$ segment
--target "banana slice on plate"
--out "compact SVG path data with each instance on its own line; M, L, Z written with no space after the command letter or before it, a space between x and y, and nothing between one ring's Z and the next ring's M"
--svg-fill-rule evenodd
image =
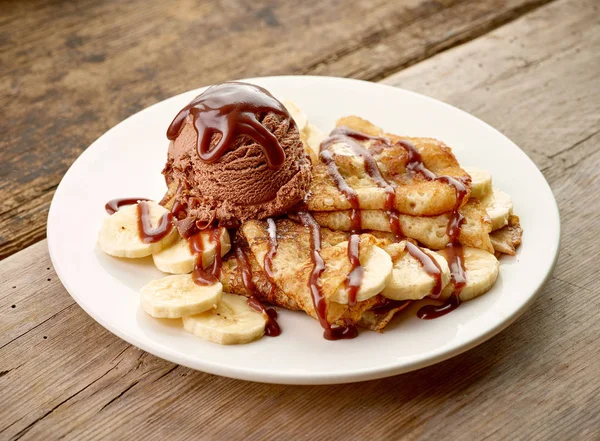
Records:
M377 246L371 245L360 262L364 272L361 284L356 296L356 301L360 302L368 299L380 293L384 288L392 271L392 261L390 255L385 251ZM330 300L342 304L348 304L348 292L345 284L342 284L338 290L330 297ZM335 246L347 247L349 242L344 242Z
M404 243L390 244L384 249L396 258L393 264L392 274L387 284L381 293L384 296L393 300L419 300L425 297L431 293L436 283L436 279L426 272L421 262L410 254L404 247ZM440 278L441 288L444 288L450 282L450 272L448 264L443 256L433 251L421 248L420 250L436 261L440 268L441 272Z
M173 274L186 274L192 272L194 268L196 260L196 256L190 249L189 242L181 237L169 247L160 251L152 255L155 266L162 272ZM212 230L205 230L199 233L202 246L202 267L206 268L213 264L215 257L217 247L211 238ZM229 252L231 248L230 237L226 228L219 227L219 238L221 253L221 257Z
M138 223L138 206L136 204L122 207L115 213L106 218L103 223L99 232L98 241L99 246L105 253L115 257L138 258L144 257L160 251L170 245L176 238L178 234L176 228L172 227L170 232L157 242L149 243L145 243L141 238ZM148 200L149 215L151 226L157 226L162 216L168 213L168 210L154 202Z
M471 196L481 201L484 198L492 192L492 175L487 171L480 169L472 167L462 167L471 177Z
M508 221L513 212L513 205L511 197L506 193L496 188L494 188L491 194L487 195L482 201L492 224L492 231L498 230L508 224Z
M201 313L208 310L216 308L221 298L222 292L222 285L218 282L212 285L202 286L195 284L189 275L171 275L150 282L141 289L141 305L145 312L154 317L159 318L178 318Z
M186 330L203 339L216 343L226 345L248 343L261 337L264 333L267 318L261 313L253 309L249 306L245 297L227 293L223 293L220 303L215 309L196 315L183 317L183 325Z
M483 250L469 247L464 247L463 249L467 283L461 291L460 297L461 301L468 301L488 291L494 284L498 276L499 270L499 263L494 255ZM440 298L445 299L449 297L453 290L453 286L450 282L444 289ZM447 256L444 249L438 253Z

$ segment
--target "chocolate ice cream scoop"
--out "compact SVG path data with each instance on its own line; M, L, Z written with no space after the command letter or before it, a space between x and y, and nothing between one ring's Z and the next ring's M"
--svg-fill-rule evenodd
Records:
M163 201L176 214L179 231L185 236L212 223L233 227L246 219L260 219L282 214L305 197L311 181L310 161L306 155L295 123L283 105L264 89L250 84L233 82L213 86L197 97L178 113L167 132L170 143L167 163L163 172L170 190Z

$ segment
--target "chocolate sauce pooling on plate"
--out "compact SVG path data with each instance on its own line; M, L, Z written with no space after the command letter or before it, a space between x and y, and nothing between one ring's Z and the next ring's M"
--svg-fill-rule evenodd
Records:
M282 116L287 119L291 118L286 108L265 89L255 85L239 82L229 82L210 87L184 107L176 116L167 130L167 138L174 141L180 133L188 116L192 116L196 132L198 136L197 151L201 160L209 164L216 162L230 149L237 136L245 134L258 143L266 156L268 167L272 169L279 169L285 161L285 153L276 136L263 126L259 119L260 114L274 113ZM216 145L211 149L211 141L214 134L221 134L220 138Z
M133 205L138 203L138 201L149 201L149 199L143 198L117 198L110 201L105 204L105 209L108 214L111 215L117 212L123 206L129 205Z

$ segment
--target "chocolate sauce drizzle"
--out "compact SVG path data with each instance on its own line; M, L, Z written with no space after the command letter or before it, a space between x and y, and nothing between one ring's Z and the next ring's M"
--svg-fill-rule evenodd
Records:
M434 285L429 295L429 297L436 299L441 294L442 288L442 271L437 261L418 246L409 241L406 241L406 248L409 254L419 261L424 270L434 279Z
M332 131L329 137L322 142L320 156L321 160L327 164L328 172L341 192L347 197L352 207L351 217L352 233L356 233L361 217L360 208L356 191L350 187L341 175L331 153L325 149L336 143L343 143L364 159L366 171L379 187L385 189L387 195L385 209L389 217L390 229L398 241L404 238L395 204L395 191L391 184L384 179L372 154L357 141L373 140L379 144L375 147L379 151L386 147L391 147L391 142L387 138L365 134L345 127L338 127ZM435 318L445 314L456 308L460 303L460 293L466 283L463 251L459 239L461 228L464 218L459 211L468 193L466 184L459 179L444 175L437 175L424 165L422 157L413 144L407 141L401 140L396 142L405 149L408 155L407 170L418 173L428 180L435 180L447 183L455 189L456 201L451 214L447 228L449 242L446 248L454 290L447 302L440 306L428 305L421 308L417 313L418 317L425 319ZM407 241L407 251L420 262L424 269L436 281L429 297L436 299L441 293L441 269L436 260L426 253L416 245Z
M140 238L144 243L151 243L158 242L171 232L173 225L173 216L170 212L162 215L156 228L152 228L150 220L149 207L147 203L150 199L142 198L120 198L111 200L105 204L105 210L111 215L117 212L123 206L137 204L138 230Z
M149 201L149 199L143 198L118 198L111 200L105 204L105 209L108 214L111 215L117 212L122 206L133 205L138 203L138 201Z
M348 244L348 258L351 264L351 270L347 276L345 283L348 294L348 306L354 306L357 302L357 294L360 289L364 274L364 269L361 265L359 258L360 235L352 234L349 239Z
M299 212L298 216L302 224L309 229L310 233L311 259L313 264L313 269L309 278L308 285L311 292L313 303L318 320L324 330L323 337L329 340L348 339L355 338L358 334L356 327L352 324L347 322L342 326L332 327L327 320L327 304L325 300L320 282L320 276L325 270L325 264L320 254L321 248L321 239L320 226L309 212Z
M268 246L268 250L264 258L264 268L267 275L272 281L273 278L272 261L276 254L278 245L277 240L277 230L275 222L271 217L267 219L269 237Z
M369 309L376 314L387 314L393 310L398 308L398 312L408 307L411 302L410 300L395 300L384 298L382 303L376 307Z
M194 269L191 276L195 284L202 286L211 285L218 282L222 266L221 247L221 228L215 228L210 231L209 239L210 243L214 245L215 249L215 256L211 269L203 269L203 258L202 260L204 246L203 237L206 233L201 231L192 235L187 239L190 250L190 252L196 256L195 261Z
M347 127L342 126L335 129L331 132L330 136L323 141L320 147L321 151L321 157L323 160L323 153L327 152L327 148L332 145L338 143L343 143L352 149L354 153L362 157L365 163L365 171L386 194L386 199L384 209L388 216L391 231L399 241L404 237L399 220L398 212L395 207L395 199L396 195L395 190L389 182L384 179L373 155L357 141L373 140L379 142L383 142L389 145L388 141L380 137L376 137L352 130ZM360 220L360 209L356 192L345 182L332 158L331 161L327 162L329 172L341 191L347 196L347 191L342 190L339 183L340 179L356 196L354 203L349 199L353 208L353 212L351 218L356 217ZM357 232L361 229L352 228L353 232ZM333 174L337 174L338 178L334 177Z
M351 206L351 215L350 213L351 226L350 231L353 233L359 233L362 229L361 210L359 204L358 195L354 189L350 187L340 173L334 160L332 153L327 150L323 150L323 144L321 144L321 151L319 157L327 166L328 172L330 176L334 181L338 189L347 199Z
M229 82L212 86L195 98L178 113L167 130L167 138L173 141L179 135L188 116L192 116L197 136L197 151L200 159L206 163L211 164L218 161L226 152L230 150L235 139L240 135L248 136L258 143L266 157L269 169L279 169L285 161L285 152L274 134L269 131L259 120L259 116L269 113L275 113L291 121L290 116L286 108L265 89L255 85L239 82ZM220 134L220 138L214 147L210 149L211 142L215 134Z
M267 314L267 322L265 326L265 335L274 337L281 334L281 330L276 320L277 316L277 311L273 308L266 308L258 298L256 295L257 290L252 278L252 274L247 256L242 248L236 247L235 252L236 260L241 271L244 285L246 289L251 295L247 301L249 306L258 311Z
M147 201L139 201L137 206L138 218L138 228L141 240L145 243L151 243L158 242L171 232L173 225L172 221L174 216L169 212L162 215L156 228L152 228L150 220L149 207Z

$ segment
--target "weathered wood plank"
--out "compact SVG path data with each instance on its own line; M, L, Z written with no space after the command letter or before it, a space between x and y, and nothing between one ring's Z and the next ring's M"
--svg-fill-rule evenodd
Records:
M351 2L293 1L278 0L267 3L243 0L220 2L204 0L174 4L169 2L136 0L127 2L81 0L66 4L38 0L29 2L5 2L0 5L2 12L0 35L0 103L4 116L0 121L0 259L44 238L48 205L62 175L82 150L109 128L136 111L172 95L206 84L241 77L297 73L313 73L369 79L378 78L396 67L408 65L453 45L478 35L550 0L420 0Z
M408 69L388 81L428 93L462 107L493 123L516 141L541 166L554 191L561 210L563 226L562 251L556 271L533 307L509 329L477 348L438 365L397 377L351 385L304 387L255 384L217 377L179 367L141 352L108 333L76 306L55 280L43 242L9 258L0 267L0 331L21 336L0 348L0 388L3 397L0 415L0 438L36 439L48 435L73 439L130 438L156 439L194 437L210 439L284 439L299 435L309 439L365 438L382 439L512 439L535 440L561 439L594 440L600 436L600 353L600 326L594 315L600 306L599 276L593 260L600 252L597 234L600 224L596 196L600 188L600 135L593 130L594 117L600 116L600 102L595 94L596 77L587 71L600 72L593 59L600 35L600 28L594 19L595 0L560 0L474 41ZM28 311L49 309L23 327L19 308ZM476 65L491 52L497 53L499 63ZM488 78L502 76L493 82L494 93L485 94ZM544 85L550 70L555 73L550 87ZM538 154L541 136L544 141L545 155ZM523 65L531 57L541 61ZM575 28L584 38L572 33Z

